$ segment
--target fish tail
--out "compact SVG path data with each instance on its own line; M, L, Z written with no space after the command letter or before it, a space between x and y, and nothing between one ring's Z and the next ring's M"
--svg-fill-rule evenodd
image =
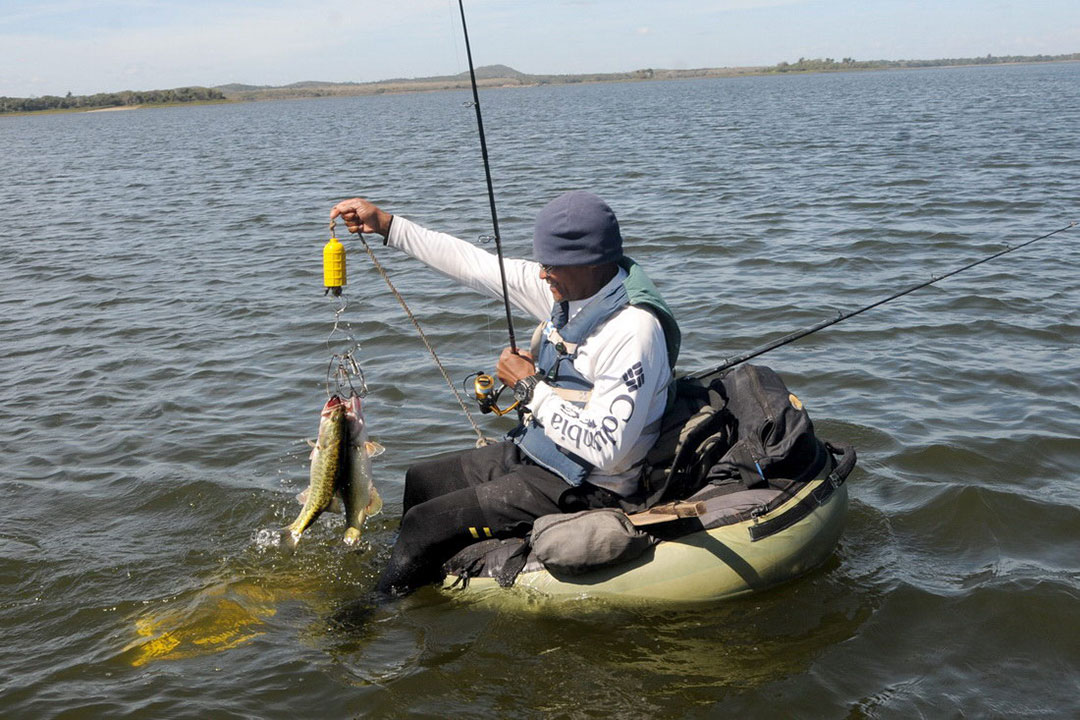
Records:
M280 538L283 543L293 549L297 547L303 531L294 529L293 524L279 531Z
M361 530L357 527L349 527L346 531L342 541L347 545L352 546L358 544L361 536Z
M322 513L322 509L317 509L312 512L306 512L307 508L306 506L293 523L287 527L285 531L286 539L293 548L297 545L303 533Z

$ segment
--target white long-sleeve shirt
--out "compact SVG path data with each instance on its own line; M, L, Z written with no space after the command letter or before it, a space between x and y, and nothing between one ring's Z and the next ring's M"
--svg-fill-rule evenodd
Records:
M657 318L645 308L628 305L597 327L578 347L574 363L576 369L594 385L590 399L583 409L559 397L548 383L539 383L527 408L550 439L595 466L587 481L625 495L636 490L643 459L657 438L671 376L663 330ZM502 288L497 256L447 234L432 231L399 216L394 217L387 242L463 285L501 300ZM510 258L504 262L510 303L539 320L548 320L555 300L547 283L539 277L539 263ZM593 298L589 298L569 302L570 319ZM602 294L627 277L622 269L598 294Z

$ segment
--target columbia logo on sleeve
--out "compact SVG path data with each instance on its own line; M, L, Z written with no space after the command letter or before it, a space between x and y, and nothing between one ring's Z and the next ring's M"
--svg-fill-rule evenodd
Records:
M642 365L639 361L624 373L621 378L626 385L629 391L633 391L641 387L644 383L644 373Z

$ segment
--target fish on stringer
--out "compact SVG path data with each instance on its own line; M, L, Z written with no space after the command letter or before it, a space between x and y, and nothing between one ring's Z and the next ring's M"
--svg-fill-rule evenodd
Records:
M346 411L348 443L347 449L348 471L344 476L345 482L341 491L347 527L343 540L346 545L352 546L358 544L361 534L361 528L366 518L380 512L383 504L379 494L374 486L370 459L384 451L381 446L368 440L362 409L361 398L354 392L346 403Z
M286 538L293 547L298 543L302 534L330 505L336 491L341 485L347 470L348 454L347 447L348 425L346 417L346 406L336 394L328 399L321 412L317 439L312 448L310 459L310 477L303 508L286 532Z
M373 482L371 459L381 454L385 449L378 443L368 440L360 397L353 392L344 404L337 395L331 397L323 411L319 439L314 445L311 458L311 478L309 487L297 496L297 500L304 506L297 519L288 529L287 538L293 546L298 542L300 535L322 512L344 513L347 527L343 540L346 545L355 546L359 541L362 526L366 518L379 513L382 507L382 500ZM337 426L340 421L336 408L344 408L344 430ZM344 451L337 447L344 437Z

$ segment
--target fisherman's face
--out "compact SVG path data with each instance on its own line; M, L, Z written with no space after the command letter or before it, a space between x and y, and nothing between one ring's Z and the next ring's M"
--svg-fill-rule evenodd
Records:
M603 284L597 285L597 266L563 266L541 265L539 277L548 283L556 302L579 300L590 297L598 291Z

